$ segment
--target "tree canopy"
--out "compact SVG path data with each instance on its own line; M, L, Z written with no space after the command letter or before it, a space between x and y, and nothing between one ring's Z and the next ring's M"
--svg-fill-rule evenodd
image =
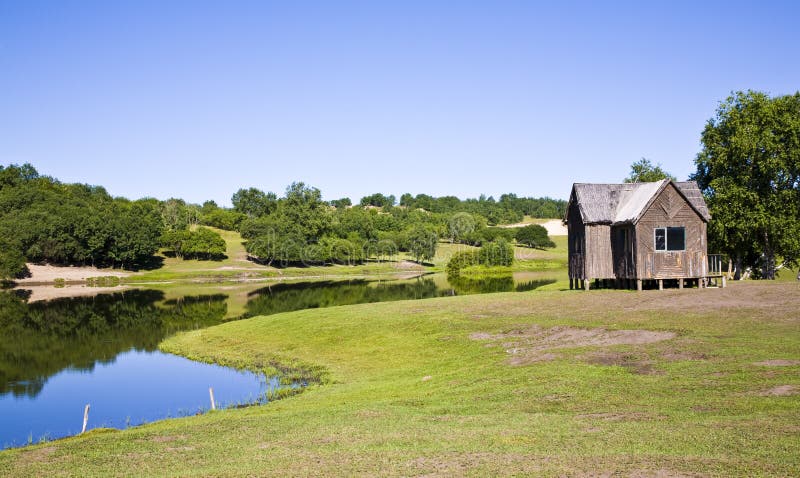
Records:
M638 161L634 162L631 166L631 170L628 177L624 179L624 183L631 183L652 182L659 181L663 179L677 180L674 176L663 170L660 164L654 165L648 158L642 158Z
M515 237L518 243L525 245L532 248L550 248L555 247L555 243L549 238L546 227L536 224L531 224L517 229Z
M703 147L695 161L697 169L693 176L704 193L713 219L709 227L709 248L728 254L735 262L737 275L749 267L762 278L774 278L778 259L787 265L796 265L800 256L800 92L790 95L771 98L767 94L753 91L739 92L733 94L720 104L715 116L707 122L701 137Z

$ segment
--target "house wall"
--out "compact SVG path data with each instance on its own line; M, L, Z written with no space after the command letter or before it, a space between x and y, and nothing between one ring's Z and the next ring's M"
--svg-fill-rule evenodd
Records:
M680 278L694 278L708 276L706 224L677 191L673 184L669 184L652 203L642 216L635 228L636 246L636 276L640 279ZM654 241L654 229L660 227L685 227L685 251L656 251Z
M573 279L580 279L584 278L585 266L585 229L580 212L573 196L567 214L568 242L569 277Z
M611 226L602 224L584 226L586 229L586 245L585 278L591 279L615 278L614 271L611 238Z

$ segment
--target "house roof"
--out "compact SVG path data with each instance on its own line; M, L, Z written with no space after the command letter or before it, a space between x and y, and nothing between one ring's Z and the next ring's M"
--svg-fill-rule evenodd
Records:
M591 224L604 223L611 224L634 223L638 221L641 216L659 193L670 183L674 184L679 193L683 196L694 210L707 222L711 218L702 195L695 181L676 182L665 179L657 182L640 183L604 184L574 183L573 192L569 202L576 201L580 211L584 224Z

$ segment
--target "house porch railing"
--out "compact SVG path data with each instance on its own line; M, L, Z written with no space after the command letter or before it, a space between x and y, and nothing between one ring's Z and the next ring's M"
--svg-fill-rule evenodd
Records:
M726 257L725 255L721 254L708 254L708 267L709 265L708 273L709 277L719 277L723 275L725 271L723 269Z

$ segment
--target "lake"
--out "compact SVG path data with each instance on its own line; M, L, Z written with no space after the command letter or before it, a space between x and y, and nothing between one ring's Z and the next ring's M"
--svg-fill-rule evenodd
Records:
M180 331L204 328L231 320L303 309L386 301L429 298L442 296L509 291L529 291L556 281L551 278L522 274L476 280L462 279L449 281L441 274L406 280L370 281L366 280L259 283L241 287L199 285L190 287L193 293L175 295L176 289L134 289L88 297L78 297L29 302L24 291L0 291L0 417L0 447L5 448L58 438L80 432L85 404L91 404L87 430L102 427L123 428L161 419L204 412L210 405L208 389L213 386L216 402L222 406L264 402L268 394L281 386L277 378L195 362L158 351L158 345L165 337Z

